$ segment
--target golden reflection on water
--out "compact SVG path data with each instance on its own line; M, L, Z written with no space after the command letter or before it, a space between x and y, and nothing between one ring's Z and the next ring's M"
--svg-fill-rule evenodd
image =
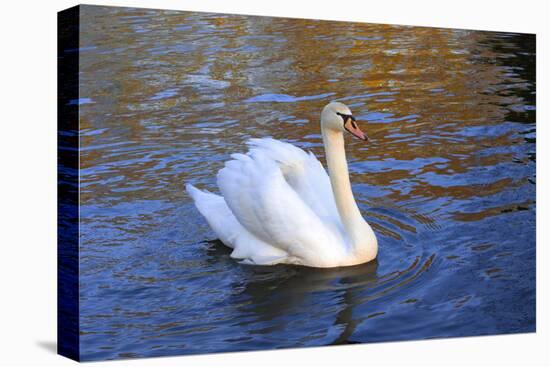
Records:
M318 122L320 108L330 100L339 99L350 105L371 138L370 145L348 139L348 156L352 164L352 181L389 188L401 180L415 180L410 168L399 166L369 173L369 162L383 161L422 162L414 174L451 175L465 173L473 167L493 166L512 157L509 152L480 156L479 150L514 144L513 130L502 134L462 134L469 128L498 126L506 121L509 105L525 103L519 97L498 92L511 87L527 89L525 81L498 64L497 55L490 45L496 34L488 32L366 24L160 11L92 8L95 22L84 22L81 47L93 45L93 52L83 52L81 59L81 93L95 102L82 106L81 127L85 133L80 144L85 150L80 160L83 170L104 166L97 174L83 175L82 201L99 200L101 196L126 200L131 198L166 199L179 195L182 182L200 179L212 188L214 174L231 152L244 150L243 143L248 137L269 136L294 142L310 149L319 157L323 157ZM443 186L420 180L409 191L393 190L386 198L397 203L420 197L444 197L459 199L493 194L506 187L524 184L511 177L484 184L483 189L469 183ZM326 98L281 102L248 102L253 97L265 94L279 94L296 97L327 95ZM100 22L105 11L127 21L111 24ZM365 162L364 169L354 171L353 162Z

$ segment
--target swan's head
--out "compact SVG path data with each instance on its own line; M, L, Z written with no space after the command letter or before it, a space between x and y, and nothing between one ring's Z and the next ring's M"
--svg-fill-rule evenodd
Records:
M345 132L346 131L350 133L359 139L367 141L368 139L367 135L360 130L356 122L356 120L349 108L344 104L340 102L331 102L323 108L321 116L321 124L323 129Z

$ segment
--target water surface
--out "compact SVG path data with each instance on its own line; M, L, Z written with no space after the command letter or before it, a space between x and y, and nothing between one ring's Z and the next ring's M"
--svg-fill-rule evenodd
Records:
M81 149L81 203L80 296L82 359L89 360L266 349L535 331L535 39L532 35L291 19L83 6L80 45L80 99L70 102L80 105ZM239 264L217 240L184 191L185 182L217 192L215 175L232 152L244 152L247 138L271 136L310 150L325 164L318 122L321 108L332 99L348 104L371 142L347 139L347 150L354 192L362 213L379 237L379 256L376 262L348 268L318 269L290 266L258 267Z

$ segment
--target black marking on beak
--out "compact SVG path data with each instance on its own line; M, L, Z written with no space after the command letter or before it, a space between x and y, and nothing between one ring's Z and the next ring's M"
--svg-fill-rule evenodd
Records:
M355 124L356 118L352 115L344 114L337 112L337 115L341 116L344 122L344 124L349 120L347 119L351 119L351 123L352 127L356 129L357 127L356 122Z
M344 124L349 120L347 119L351 119L352 122L351 123L353 127L353 128L357 128L357 126L355 122L356 120L354 116L350 114L345 114L338 112L336 112L336 114L342 117Z
M336 114L342 117L344 125L344 129L354 135L356 135L350 131L346 126L346 122L351 119L351 124L353 128L354 129L358 129L358 127L355 121L356 121L356 119L353 115L349 114L350 115L337 112L336 113ZM368 141L369 140L367 135L363 133L364 137L363 139L364 141Z

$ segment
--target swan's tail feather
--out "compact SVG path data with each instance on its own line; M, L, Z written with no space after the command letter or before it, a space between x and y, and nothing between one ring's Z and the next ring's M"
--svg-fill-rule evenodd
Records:
M212 229L223 243L230 248L234 247L235 238L239 229L239 226L231 211L227 206L223 197L212 193L206 190L201 190L188 183L185 185L186 190L193 200L198 210L205 218Z
M195 201L204 193L206 193L206 189L204 192L196 188L196 187L189 183L188 182L185 186L187 192L193 199Z
M227 205L223 197L209 192L198 189L190 184L186 184L186 190L193 199L198 210L205 218L212 229L223 243L227 246L234 249L231 255L232 258L239 259L244 259L245 263L260 265L270 265L282 262L289 256L283 251L277 248L271 246L255 237L244 228L238 221Z

